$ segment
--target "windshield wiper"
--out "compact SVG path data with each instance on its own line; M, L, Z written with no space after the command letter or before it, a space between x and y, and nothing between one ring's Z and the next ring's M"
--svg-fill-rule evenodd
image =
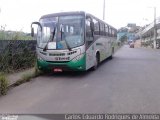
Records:
M55 40L54 39L56 29L55 27L52 35L51 41Z
M52 38L47 41L47 43L43 49L43 51L46 51L47 49L48 43L53 41L54 39L56 28L55 26L54 28L54 32L53 30Z
M64 37L64 40L69 51L71 51L71 48L68 43L66 39ZM62 27L60 31L61 33L61 39L62 41L62 36L63 32L62 31Z

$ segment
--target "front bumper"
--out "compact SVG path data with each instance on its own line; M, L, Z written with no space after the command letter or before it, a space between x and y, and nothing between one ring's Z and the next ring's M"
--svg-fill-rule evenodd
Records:
M38 69L44 71L48 71L52 72L53 70L59 68L57 69L62 69L62 71L85 71L86 69L86 56L84 55L81 59L77 60L76 61L72 60L68 62L57 62L51 61L37 60Z

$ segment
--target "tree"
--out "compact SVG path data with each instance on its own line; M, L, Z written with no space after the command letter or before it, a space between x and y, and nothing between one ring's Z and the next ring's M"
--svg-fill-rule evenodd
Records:
M126 34L122 36L121 36L120 40L122 43L126 41L127 41L127 35Z

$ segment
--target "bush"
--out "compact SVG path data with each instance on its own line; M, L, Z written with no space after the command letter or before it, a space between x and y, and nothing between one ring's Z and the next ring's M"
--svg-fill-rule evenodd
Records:
M0 45L2 42L2 45L0 47L2 46L2 51L0 48L0 72L5 72L10 73L8 72L13 72L29 68L33 67L36 59L36 53L35 49L36 41L24 41L16 40L18 41L13 41L7 40L9 41L0 41Z
M5 76L4 74L0 73L0 94L2 95L6 95L7 94L8 86L8 81Z

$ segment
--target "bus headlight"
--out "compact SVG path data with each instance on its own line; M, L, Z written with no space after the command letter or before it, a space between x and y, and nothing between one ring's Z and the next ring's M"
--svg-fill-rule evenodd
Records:
M79 61L77 60L83 59L81 58L85 55L83 54L81 54L79 55L72 60L74 62Z
M42 61L43 61L43 60L38 54L37 59Z

